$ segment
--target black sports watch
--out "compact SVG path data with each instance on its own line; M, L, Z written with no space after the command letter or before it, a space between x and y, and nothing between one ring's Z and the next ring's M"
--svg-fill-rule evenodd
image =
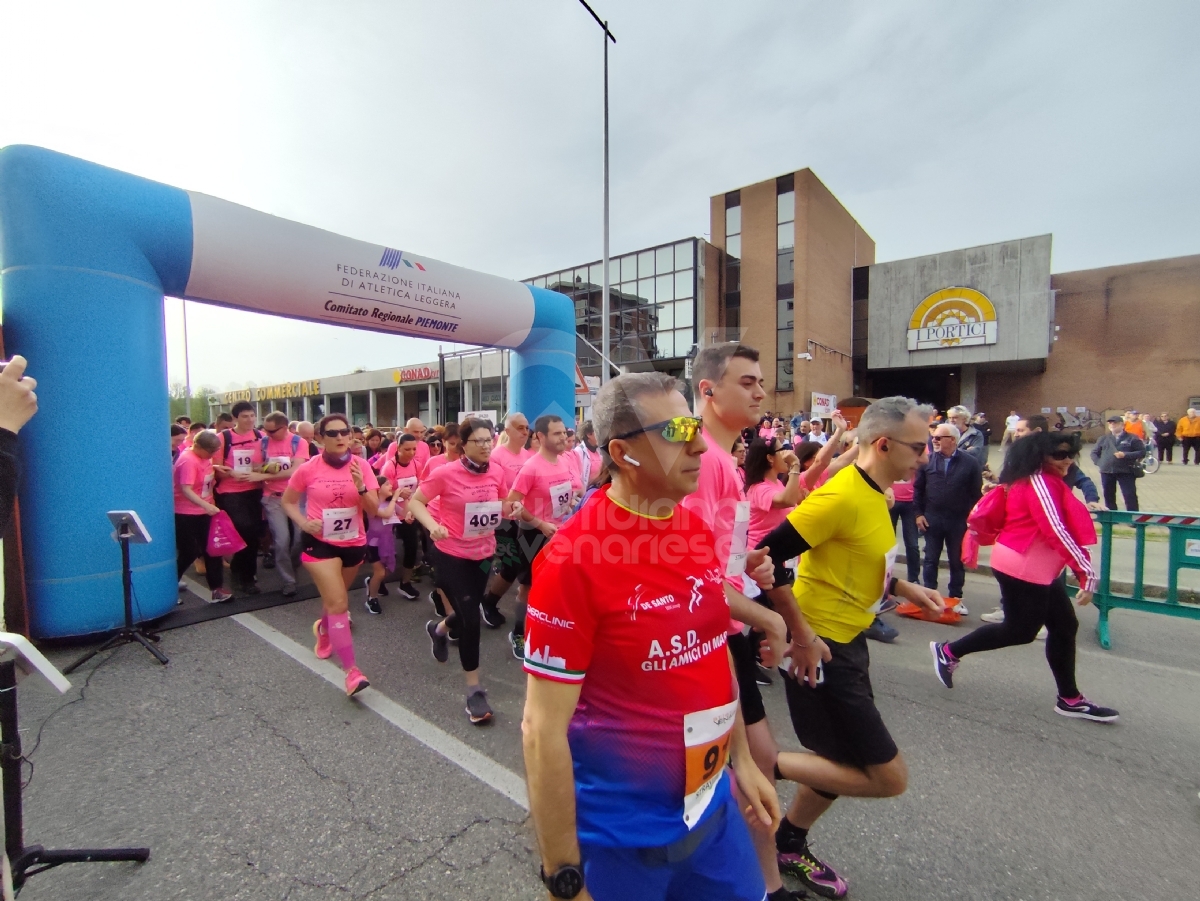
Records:
M566 865L559 868L551 874L547 874L542 866L540 876L547 889L555 898L566 899L573 899L578 896L584 887L584 875L581 865Z

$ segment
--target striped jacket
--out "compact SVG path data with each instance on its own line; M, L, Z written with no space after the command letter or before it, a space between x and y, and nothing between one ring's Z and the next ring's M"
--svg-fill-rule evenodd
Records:
M1061 477L1047 470L1011 484L1007 495L1004 525L996 541L1019 553L1025 553L1038 537L1059 551L1064 566L1070 567L1084 590L1095 591L1098 586L1098 577L1087 548L1098 541L1094 524L1085 505L1076 498Z

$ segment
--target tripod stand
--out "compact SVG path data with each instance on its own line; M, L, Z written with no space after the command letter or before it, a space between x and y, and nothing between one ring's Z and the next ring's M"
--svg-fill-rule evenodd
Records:
M141 524L122 514L114 519L117 529L115 536L120 544L122 552L122 572L124 599L124 626L114 635L102 644L86 653L62 671L69 674L100 652L122 644L136 642L142 644L162 665L167 665L169 659L151 643L159 641L159 635L145 632L135 626L133 621L132 602L132 578L129 545L140 534L134 529ZM110 518L115 516L110 513Z
M22 747L18 727L16 688L16 662L9 660L0 663L0 775L3 785L3 818L5 834L5 848L11 867L14 887L19 889L28 877L65 863L86 862L147 861L151 851L147 848L48 850L38 845L26 847L24 843L21 774Z

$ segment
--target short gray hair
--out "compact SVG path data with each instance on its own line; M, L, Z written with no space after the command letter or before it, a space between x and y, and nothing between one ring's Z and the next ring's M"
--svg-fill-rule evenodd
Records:
M592 408L592 420L601 450L606 450L608 442L614 437L637 429L645 425L644 417L637 403L639 398L649 395L663 395L675 392L682 393L684 385L677 379L662 372L625 373L612 379L599 390Z
M933 407L902 396L892 396L875 401L866 408L860 419L857 430L860 445L869 445L881 438L886 437L898 427L902 425L908 417L914 415L927 419L931 418L937 413Z
M950 408L947 412L948 419L960 416L966 417L969 420L973 414L969 409L962 405L957 405Z
M193 445L209 453L215 453L221 446L221 439L215 431L209 430L205 430L198 433L193 441Z

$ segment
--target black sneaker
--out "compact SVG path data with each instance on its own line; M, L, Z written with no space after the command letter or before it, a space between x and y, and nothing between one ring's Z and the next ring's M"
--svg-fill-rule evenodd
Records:
M467 695L466 704L466 711L471 723L475 725L482 725L491 721L493 717L493 712L487 701L485 689L476 688Z
M438 621L431 620L426 623L426 629L431 641L431 650L433 658L440 663L445 663L448 659L448 646L447 637L437 632Z
M523 634L518 634L510 630L508 637L514 658L520 661L524 661L525 657L525 651L524 638Z
M415 587L409 582L403 582L398 584L398 592L400 596L410 601L414 601L419 599L419 593Z
M448 625L447 638L449 644L457 646L459 642L461 634L456 621Z
M490 605L485 602L481 602L480 605L481 618L485 626L490 629L497 629L506 623L506 618L499 610L497 606Z
M365 602L365 607L370 614L379 615L383 612L378 598L374 597L368 597Z
M240 593L247 595L259 595L263 592L256 582L251 582L246 584L240 589Z
M1081 696L1077 701L1069 702L1060 697L1057 700L1055 712L1066 717L1085 719L1097 722L1108 723L1116 722L1119 718L1119 713L1114 709L1094 704Z
M447 614L439 593L435 587L431 592L429 597L430 601L439 617L445 618Z
M276 566L276 560L273 552L268 552L263 555L263 566L267 569L274 569Z
M390 594L385 581L380 586L379 592L379 596L389 596Z
M767 895L767 901L801 901L810 897L804 890L792 890L783 885L781 888Z
M935 666L935 672L939 680L946 688L953 688L952 677L960 661L951 657L946 649L946 643L935 642L929 643Z
M756 683L760 686L769 686L773 684L773 681L765 668L760 663L756 667Z

